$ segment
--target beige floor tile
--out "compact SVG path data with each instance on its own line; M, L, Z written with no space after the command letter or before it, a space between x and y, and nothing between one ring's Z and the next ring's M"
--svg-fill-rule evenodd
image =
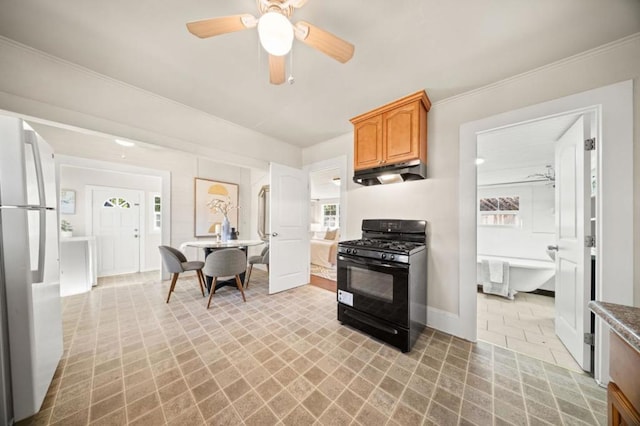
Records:
M506 347L506 336L503 334L496 333L486 330L477 330L478 339L487 342L492 343L499 346Z
M582 372L582 369L571 355L569 355L566 350L551 350L553 356L555 360L555 364L562 367L572 370Z
M531 293L518 293L513 301L495 296L478 293L478 304L482 303L487 309L478 312L478 338L490 342L499 346L506 347L551 363L571 369L576 370L577 365L564 346L556 336L554 321L555 315L554 298ZM504 336L504 344L500 335Z
M488 331L506 336L518 338L524 341L525 337L524 331L521 327L516 327L493 321L489 320L488 323ZM512 322L508 322L509 324Z
M478 312L478 319L488 320L503 321L504 315L501 313L496 312L492 311L484 311L482 312Z
M551 336L549 335L544 335L536 332L525 330L526 341L540 345L546 346L550 349L558 350L558 351L566 353L566 349L559 339L556 335Z
M520 319L512 319L505 323L512 327L519 328L523 330L528 331L540 332L540 326L550 326L547 319L534 318L530 319L524 319L518 318Z
M544 345L540 345L511 337L507 337L507 347L517 352L525 354L534 358L542 360L547 362L554 363L555 361L550 349Z
M546 298L521 293L515 302L479 294L479 324L486 327L478 331L479 339L501 345L480 342L475 345L431 329L425 329L412 351L405 354L357 331L340 325L335 318L335 294L311 285L269 296L266 272L254 271L250 288L246 290L247 303L242 302L236 289L224 288L217 292L213 308L207 311L194 276L184 275L169 304L165 303L169 282L157 282L157 272L103 279L92 292L63 299L64 335L64 354L41 413L18 424L84 424L94 419L103 424L262 424L437 424L483 422L527 421L523 389L540 404L551 389L568 400L583 399L579 413L586 418L606 419L606 394L590 378L556 365L576 368L561 352L553 332L553 311ZM544 419L568 419L553 403ZM517 356L506 345L520 350L533 349L534 354ZM537 320L536 313L544 312L548 316ZM524 300L530 307L518 306Z

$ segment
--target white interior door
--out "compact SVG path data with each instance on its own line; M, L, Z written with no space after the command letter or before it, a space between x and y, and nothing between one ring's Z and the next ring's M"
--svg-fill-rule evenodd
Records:
M270 169L270 246L269 293L272 294L309 283L309 204L308 173L301 170L277 164L271 162Z
M142 191L123 189L93 189L92 194L92 224L93 234L96 238L98 265L98 276L104 276L140 272L140 201L143 196Z
M584 333L590 330L590 317L587 305L590 298L591 274L590 250L585 243L585 237L590 235L590 192L589 188L590 164L588 160L590 153L584 149L584 140L590 137L589 117L581 116L565 133L557 142L555 155L556 167L556 236L557 240L555 298L555 332L579 365L585 370L589 370L591 363L591 353L589 345L584 343Z

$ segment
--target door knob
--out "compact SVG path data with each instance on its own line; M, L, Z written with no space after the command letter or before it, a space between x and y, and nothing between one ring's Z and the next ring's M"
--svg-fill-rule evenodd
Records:
M553 251L558 251L558 246L556 245L549 245L548 244L547 249Z
M134 238L138 238L138 237L137 233L135 236L134 234Z
M275 237L279 235L277 232L274 232L270 235L274 237Z

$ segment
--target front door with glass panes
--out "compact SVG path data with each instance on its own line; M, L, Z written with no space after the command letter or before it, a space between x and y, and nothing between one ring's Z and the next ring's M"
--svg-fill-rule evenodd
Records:
M96 238L98 258L98 276L106 276L139 272L140 268L140 205L143 195L142 191L124 189L108 188L110 189L92 189L92 224L93 234Z

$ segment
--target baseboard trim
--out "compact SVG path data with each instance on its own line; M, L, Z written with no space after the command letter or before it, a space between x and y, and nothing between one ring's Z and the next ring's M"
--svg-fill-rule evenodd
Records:
M463 331L464 328L461 322L460 315L456 314L436 308L427 306L427 326L436 330L462 338L462 339L469 340Z

